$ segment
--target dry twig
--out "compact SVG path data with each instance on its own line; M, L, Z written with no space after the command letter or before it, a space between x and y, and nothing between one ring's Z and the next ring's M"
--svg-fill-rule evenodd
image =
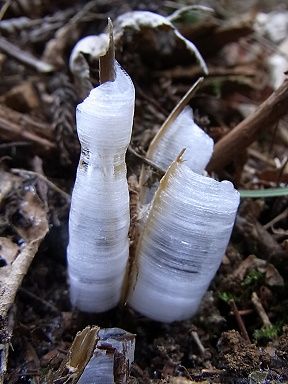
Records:
M218 171L220 170L232 161L256 139L260 131L262 131L278 123L281 117L282 117L287 113L288 107L288 80L285 80L283 84L266 100L257 108L255 112L250 115L239 124L235 128L216 144L213 155L207 167L208 171Z
M253 292L252 295L251 299L260 318L261 318L264 327L265 326L269 327L272 325L268 316L258 296L256 292Z
M237 322L242 336L248 343L251 343L249 336L244 323L238 309L234 300L232 300L234 299L230 300L230 305Z

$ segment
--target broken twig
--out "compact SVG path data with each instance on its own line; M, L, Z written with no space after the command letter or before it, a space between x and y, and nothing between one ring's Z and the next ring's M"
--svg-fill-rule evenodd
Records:
M242 336L247 342L251 344L251 342L247 331L245 325L241 316L234 300L233 299L229 302L234 315L240 330Z

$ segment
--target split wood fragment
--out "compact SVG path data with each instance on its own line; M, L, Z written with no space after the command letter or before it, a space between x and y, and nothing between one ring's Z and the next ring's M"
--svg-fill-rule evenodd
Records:
M281 86L275 91L257 108L255 112L250 115L239 124L229 133L225 136L215 145L214 152L207 168L208 171L219 171L229 164L255 140L256 140L259 133L278 123L281 117L282 117L288 112L288 80L285 80Z

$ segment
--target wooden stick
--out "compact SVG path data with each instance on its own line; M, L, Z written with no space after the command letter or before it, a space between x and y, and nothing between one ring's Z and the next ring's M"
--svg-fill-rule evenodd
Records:
M270 97L266 100L257 108L255 112L250 115L239 124L229 133L220 140L215 146L213 155L207 167L207 171L218 171L222 169L231 162L255 140L260 132L278 123L281 117L287 113L288 109L288 80L286 79L280 87L270 95Z

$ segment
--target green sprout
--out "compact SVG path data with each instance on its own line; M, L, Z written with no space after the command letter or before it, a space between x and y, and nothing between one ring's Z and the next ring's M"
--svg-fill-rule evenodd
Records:
M242 286L246 287L250 287L253 286L254 288L263 277L265 275L261 272L255 269L252 269L252 270L248 272L243 281L241 284Z
M256 329L253 334L253 337L256 342L263 341L269 341L275 339L279 334L281 328L280 325L271 325L267 326L263 326L262 328L259 329Z
M232 293L224 291L220 292L218 294L219 299L220 299L225 302L228 303L229 303L229 301L234 299L234 297Z

